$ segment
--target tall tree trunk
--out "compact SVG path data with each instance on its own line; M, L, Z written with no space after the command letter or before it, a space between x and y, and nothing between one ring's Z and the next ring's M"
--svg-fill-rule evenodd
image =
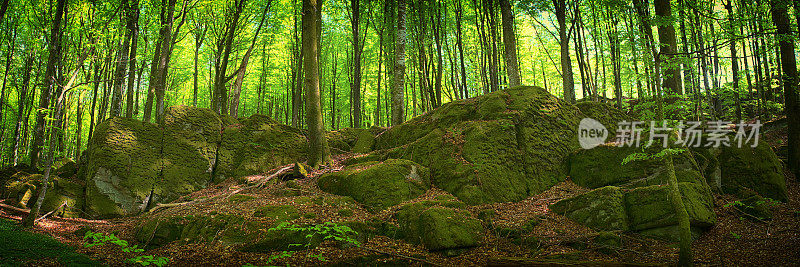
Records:
M131 5L128 9L128 20L127 27L129 32L131 32L131 44L129 56L129 73L127 87L127 94L125 118L133 118L135 107L134 101L135 95L135 90L136 80L137 51L138 47L138 27L139 11L138 0L128 0Z
M212 109L219 114L223 114L227 111L228 97L228 91L226 85L229 80L232 79L237 72L230 76L227 73L231 53L236 30L239 20L245 4L245 0L238 0L233 2L233 9L226 15L226 19L223 37L218 41L217 48L218 54L215 62L216 68L214 83L214 98L212 102Z
M734 17L733 2L732 0L728 0L725 6L728 12L728 23L729 21L728 29L731 40L730 45L731 65L733 77L733 91L735 99L737 123L738 122L742 121L741 99L739 93L739 71L737 54L736 43Z
M23 69L23 75L22 82L18 97L17 121L15 129L13 147L13 165L15 166L19 163L20 157L20 152L19 154L21 140L25 136L21 136L20 132L23 124L29 120L24 114L27 98L34 56L32 52L29 52Z
M2 1L0 4L0 22L4 21L3 20L8 7L9 0L2 0Z
M271 1L267 1L261 20L255 32L250 46L243 57L239 67L237 70L237 78L234 83L230 108L230 116L237 118L239 113L239 109L241 90L244 78L246 73L246 69L251 55L256 43L259 33L262 28L265 21L271 5Z
M113 84L113 95L111 103L111 117L116 117L122 114L123 101L125 76L126 68L128 64L128 54L130 51L130 43L133 32L129 29L128 29L123 37L121 46L119 49L117 54L116 69L114 73ZM130 0L124 0L122 4L125 10L123 13L133 13L128 9L132 6L127 2ZM128 22L131 18L127 18Z
M673 94L682 95L680 83L680 69L678 64L675 64L677 59L677 44L675 28L674 29L670 0L654 0L655 11L657 16L668 22L658 24L658 29L659 41L661 44L660 56L661 56L660 62L663 70L663 87Z
M460 84L462 92L461 94L463 99L469 98L469 94L467 84L466 67L464 61L464 54L462 34L462 28L463 10L462 1L458 0L456 4L456 43L459 53L459 60L460 72L461 84Z
M307 109L306 120L309 133L309 144L308 163L312 168L316 169L321 165L327 164L329 160L329 154L325 136L321 105L319 67L318 62L320 52L319 45L321 36L322 12L322 0L303 0L302 37L302 49L304 54L304 73Z
M362 58L363 44L360 40L360 9L359 0L351 0L351 10L352 14L351 25L352 31L353 53L352 81L351 86L350 97L353 127L358 128L362 127L361 87L362 73L361 64Z
M566 0L553 0L556 16L558 21L559 29L558 27L561 56L562 79L564 99L571 103L575 103L576 99L575 93L571 59L569 53L569 36L567 31L566 16Z
M393 83L391 92L392 106L391 126L398 125L404 122L405 118L405 107L404 92L406 64L406 60L405 49L407 36L406 35L406 0L397 0L397 13L395 53L394 73Z
M50 107L51 92L54 92L57 86L58 86L56 68L61 59L61 43L62 31L61 24L65 11L66 0L58 0L50 34L49 51L50 51L45 72L45 86L41 91L39 107L37 113L33 143L29 158L31 167L37 168L41 148L44 143L46 121L45 120L46 112ZM29 223L32 225L33 221Z
M56 67L60 65L61 55L61 41L62 31L61 24L62 20L65 16L66 0L58 0L55 15L51 29L50 42L50 52L45 73L45 89L43 87L40 104L40 110L49 109L50 92L56 91L58 85ZM48 161L45 166L45 173L38 199L28 215L23 220L23 226L30 227L34 225L34 221L38 216L39 210L47 189L53 152L55 148L54 142L57 130L50 130L51 134L48 146L49 153ZM47 123L45 119L46 112L41 111L37 113L37 120L34 147L31 153L31 166L35 168L37 166L39 153L43 144L44 138L45 127ZM55 115L54 123L60 121L60 106L63 99L63 92L58 97L56 107L54 111Z
M668 173L668 183L670 187L670 200L676 214L676 218L678 222L680 243L679 244L679 257L678 266L692 266L691 241L692 243L689 216L682 198L674 167L673 158L672 154L667 154L665 160Z
M193 75L193 106L198 107L198 91L199 93L198 78L199 74L198 71L199 51L203 43L208 27L203 27L200 23L196 23L194 33L195 45L193 63L194 70Z
M794 43L790 37L791 32L791 28L787 12L788 4L782 0L771 0L771 7L772 19L777 29L777 33L781 36L779 43L782 64L783 76L783 84L785 92L785 112L788 122L788 160L787 165L794 174L796 178L800 179L800 103L798 97L800 78L797 71L795 49Z
M434 90L435 94L432 101L433 108L438 108L442 103L442 89L443 67L442 40L443 31L442 22L441 7L439 2L435 2L436 8L436 15L434 16L435 20L432 24L434 31L434 38L436 43L437 63L436 69L437 68L434 85Z
M503 39L505 50L504 54L505 56L506 65L509 81L509 86L513 87L521 85L521 79L517 54L516 39L514 31L514 16L512 7L509 2L509 0L500 0L499 2L502 15Z

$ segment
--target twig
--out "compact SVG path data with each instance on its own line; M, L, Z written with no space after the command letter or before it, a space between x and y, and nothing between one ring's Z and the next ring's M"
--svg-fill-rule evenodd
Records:
M34 220L37 221L41 220L45 218L53 213L66 205L67 203L65 200L60 206L47 213L40 217Z

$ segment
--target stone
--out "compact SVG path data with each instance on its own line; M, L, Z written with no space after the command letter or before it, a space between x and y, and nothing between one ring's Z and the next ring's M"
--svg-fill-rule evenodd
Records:
M417 197L430 188L430 175L428 169L411 161L399 159L392 159L382 162L371 161L348 166L337 172L328 173L320 177L317 182L319 188L326 192L339 195L348 196L374 210L381 210L386 208Z
M606 186L569 198L559 201L549 206L552 212L563 215L572 220L587 226L596 230L617 230L626 231L629 229L627 219L628 221L623 199L624 193L619 187L611 186Z

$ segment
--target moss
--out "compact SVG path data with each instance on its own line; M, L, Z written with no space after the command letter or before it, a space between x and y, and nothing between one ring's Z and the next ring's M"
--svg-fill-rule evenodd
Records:
M353 216L354 213L353 210L344 208L346 209L339 209L337 213L339 217L349 217Z
M307 140L302 131L288 126L279 124L269 117L257 114L243 120L239 124L235 124L225 127L222 132L222 139L217 156L217 166L215 170L215 181L221 181L230 177L240 177L267 172L279 166L304 161L307 148Z
M242 216L227 214L216 214L218 215L186 216L159 218L151 219L144 222L136 228L134 236L136 240L150 247L163 245L175 241L180 241L189 243L200 242L209 242L219 240L223 242L232 244L243 243L256 238L258 236L249 236L248 233L262 227L256 223L246 222Z
M592 101L582 101L575 104L575 105L581 112L585 116L596 120L606 127L610 137L616 136L616 130L618 127L618 123L622 121L631 121L632 118L612 105L608 103Z
M162 177L163 181L156 186L156 192L159 196L161 201L168 202L188 193L207 187L212 181L212 176L218 148L221 138L223 124L216 113L209 109L186 106L174 106L167 109L164 116L162 149L163 167Z
M13 221L4 219L0 219L0 239L3 240L0 244L0 266L24 266L41 264L41 260L54 261L60 265L69 266L104 266L83 254L76 253L74 248L60 242L47 235L33 233L22 229Z
M764 197L768 197L780 201L787 201L787 193L785 177L782 171L783 169L780 161L770 147L765 142L760 142L756 148L752 148L750 144L743 144L740 149L734 144L730 147L721 148L719 158L721 173L721 184L723 192L735 194L744 189L751 189Z
M249 201L255 199L256 197L248 195L236 194L231 196L228 199L229 202L234 203L241 203Z
M159 177L162 164L161 153L162 133L157 125L125 118L115 117L98 124L95 130L90 143L89 156L86 174L86 212L94 217L105 218L136 214L141 210L143 204L156 186L156 182Z
M592 241L595 245L600 246L599 251L605 254L613 254L617 252L617 249L622 247L622 239L619 235L612 232L599 232L597 236L594 237Z
M575 107L560 101L545 90L537 87L515 87L470 99L450 102L435 110L388 129L376 137L375 148L388 158L402 158L421 163L431 170L433 184L449 192L470 205L495 202L518 201L545 190L567 176L562 164L567 153L577 148L576 132L580 113Z
M416 203L407 205L401 208L396 215L403 237L410 242L424 245L429 250L439 250L452 249L477 246L480 240L480 233L482 229L480 221L471 217L468 212L437 206L431 206L421 203Z
M429 187L429 174L428 169L408 160L388 160L384 162L367 162L346 167L340 171L323 175L318 180L318 186L324 191L335 194L349 196L368 207L378 210L395 205L418 196L425 192Z
M289 205L282 205L278 206L265 206L257 208L253 215L254 217L265 218L269 218L273 219L277 222L291 221L300 217L298 210L294 207Z
M575 151L569 158L569 174L571 179L578 185L591 188L596 188L609 185L617 185L628 182L632 180L649 176L655 172L657 164L651 161L636 161L623 165L623 161L628 155L641 151L634 147L620 147L608 145L603 145L591 149Z
M632 230L643 230L653 228L658 228L677 224L674 210L668 198L668 193L669 187L664 186L655 185L633 189L625 193L624 199L629 221L629 225ZM698 227L708 227L716 223L716 218L713 207L713 201L708 190L699 184L682 182L679 186L683 200L685 206L690 219L690 225Z
M569 218L577 222L598 230L620 230L624 231L628 230L627 216L623 200L623 193L620 188L612 186L606 186L574 197L561 200L551 205L550 208L553 212L564 215Z

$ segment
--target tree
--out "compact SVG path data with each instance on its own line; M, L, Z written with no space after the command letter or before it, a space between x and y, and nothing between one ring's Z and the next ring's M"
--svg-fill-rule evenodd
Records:
M359 41L360 21L360 0L351 0L351 10L352 16L351 20L353 51L353 65L352 69L353 73L350 96L352 118L353 116L352 126L359 129L362 125L361 86L362 80L362 66L361 68L362 54L364 45L363 41Z
M569 40L570 36L567 31L568 31L566 21L566 0L553 0L553 2L558 23L558 28L560 47L562 78L564 99L571 103L575 103L576 99L574 85L571 60L569 50Z
M218 53L214 62L215 66L214 89L214 95L212 101L212 109L219 114L223 114L227 111L228 97L228 90L226 86L227 82L231 80L236 75L238 71L230 75L227 74L228 66L230 62L230 55L232 51L236 30L245 4L245 0L238 0L233 2L231 9L226 15L226 19L224 27L224 36L217 41L217 49Z
M395 56L393 85L391 92L392 108L391 125L398 125L404 122L405 118L404 85L405 81L406 61L405 48L407 36L406 35L406 0L397 0L397 22L395 50Z
M41 91L39 107L37 113L33 143L30 154L30 163L32 167L38 166L39 154L41 151L41 147L44 143L44 138L46 122L45 120L46 112L50 107L50 103L51 93L55 91L58 86L56 67L60 65L61 55L62 20L65 15L65 10L66 0L58 0L50 34L49 51L50 51L44 76L45 78L45 87Z
M679 95L682 94L680 82L680 66L677 62L677 38L674 26L674 18L672 15L670 0L654 0L655 12L659 18L658 29L659 40L661 49L659 54L663 72L663 88L667 89L670 93Z
M796 178L800 179L800 103L798 98L800 78L798 75L796 62L795 47L791 33L791 28L788 15L788 3L784 0L770 0L772 20L777 29L777 33L779 38L779 47L781 54L781 60L783 73L782 80L784 88L785 102L785 111L788 122L788 157L787 166L794 174Z
M517 56L516 39L514 31L514 16L512 7L508 0L499 0L502 17L503 41L505 48L504 54L509 81L509 86L513 87L521 84L520 80L519 65Z
M163 118L164 108L164 97L166 89L166 81L173 45L173 34L172 30L174 21L174 11L176 0L162 0L160 34L160 38L158 42L152 65L150 76L150 81L147 100L145 104L144 121L150 121L153 103L152 95L155 95L156 100L156 121L160 123Z
M304 62L304 73L306 97L306 120L309 133L309 145L308 162L311 167L315 169L322 165L327 164L329 160L329 155L324 129L324 124L322 116L319 69L319 45L321 37L322 11L322 0L303 0L302 33L302 47Z
M34 137L34 148L31 152L31 166L34 167L38 164L38 157L43 141L46 123L45 117L48 113L43 110L49 110L50 92L54 92L58 86L56 67L60 65L61 57L61 43L62 31L61 24L66 12L65 8L67 0L58 0L53 20L50 36L50 54L48 58L45 74L45 89L43 87L40 104L40 110L37 115L36 133ZM54 148L54 137L57 130L53 128L48 144L49 155L42 184L38 199L28 215L23 221L23 225L28 227L33 226L35 218L38 216L39 209L46 193L50 168L52 164L52 156ZM56 114L54 122L58 122L60 118L60 112L59 108L63 100L63 94L66 92L62 92L57 101L56 110L52 111ZM57 127L59 125L53 124Z

